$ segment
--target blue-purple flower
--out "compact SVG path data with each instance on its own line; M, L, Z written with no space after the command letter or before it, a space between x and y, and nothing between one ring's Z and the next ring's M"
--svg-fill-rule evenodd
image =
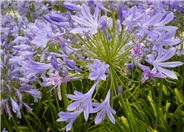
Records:
M97 81L87 93L83 94L82 93L78 91L74 91L74 94L76 95L67 94L66 96L71 99L76 101L74 102L72 102L69 106L68 104L67 110L70 111L77 111L75 110L80 111L78 110L83 111L85 120L87 121L89 116L89 113L91 113L93 109L91 100L93 92L94 92L95 88L99 82Z
M4 104L4 108L9 118L9 120L12 116L10 110L10 108L8 104L8 99L6 99L2 102L0 102L0 105L3 106Z
M88 64L88 68L89 67L91 71L88 77L90 80L106 80L106 76L105 73L107 69L109 66L108 64L105 64L105 62L100 62L100 60L96 59L95 59L93 64Z
M83 4L81 8L82 16L78 16L74 15L73 14L72 19L79 25L70 31L70 32L76 34L74 33L79 33L88 32L92 34L96 34L97 33L97 29L103 27L104 21L105 21L104 16L103 16L99 18L99 14L100 12L98 7L97 6L93 15L92 15L90 11L89 7L84 4Z
M30 42L36 47L34 48L42 48L42 49L46 47L47 43L52 39L59 36L63 35L63 33L57 32L59 31L53 32L53 30L50 24L39 20L36 20L35 23L30 23L24 31L28 38L32 39L31 40Z
M143 55L142 47L140 43L136 43L136 46L135 44L134 49L133 47L130 51L134 57L141 57L139 56Z
M75 121L78 116L82 111L76 111L74 112L62 112L58 113L59 119L57 119L58 122L65 121L66 122L70 122L65 126L66 130L67 131L71 130L72 125L74 121Z
M133 27L138 25L139 24L141 19L143 18L143 14L144 14L143 10L139 9L135 6L134 6L131 8L127 10L123 9L124 8L120 6L119 10L118 11L118 15L119 13L120 20L122 23L124 25Z
M109 101L110 103L110 90L109 90L104 101L101 103L93 103L93 106L95 106L94 110L93 108L93 113L95 113L99 111L100 111L97 115L95 119L95 124L97 124L104 120L104 119L106 115L106 113L108 117L113 124L115 124L115 120L112 114L116 114L116 111L112 108L111 107Z
M118 89L118 96L120 96L122 92L123 89L122 86L119 86Z
M151 70L155 72L155 71L159 71L159 73L161 73L165 75L170 78L175 79L177 79L177 77L175 73L167 69L163 68L164 67L172 68L183 65L183 63L178 61L170 62L163 62L169 59L175 55L176 49L175 47L174 49L174 47L167 50L164 50L164 49L160 47L158 50L158 55L155 59L154 55L150 54L147 57L146 61L154 66L155 67Z
M53 67L52 66L51 64L46 64L37 62L30 60L32 61L24 61L20 64L22 64L22 69L25 73L24 74L26 78L30 78L36 75L37 74L47 70Z
M65 9L73 11L77 11L81 9L81 7L80 6L70 2L67 1L62 4L62 5Z
M168 23L174 18L174 14L172 12L168 14L165 17L165 14L160 12L157 13L152 16L150 16L146 14L143 18L144 18L142 22L140 24L141 30L143 30L145 34L146 34L152 37L158 37L161 31L176 31L177 29L177 27L173 26L166 26L164 25Z
M11 96L10 100L11 98L12 109L14 113L16 113L18 118L20 119L21 117L20 109L16 101L15 102Z
M150 78L148 77L154 78L152 77L163 78L167 77L165 76L161 73L157 73L156 71L150 70L150 68L139 63L136 64L143 70L142 77L142 78L141 82L143 83L148 79Z
M42 78L44 82L42 83L41 84L42 88L43 87L53 86L51 85L55 86L51 89L55 89L53 88L57 87L57 92L59 100L61 100L62 99L61 94L61 88L60 87L61 83L67 82L76 78L67 77L69 76L62 77L57 74L51 73L49 75L49 78L46 78L45 75L42 75Z
M156 50L160 47L165 46L173 46L177 45L183 41L179 40L181 39L175 38L174 39L176 31L164 32L166 31L162 32L161 33L158 38L155 38L152 40L151 41L153 45L153 49Z
M33 97L35 102L38 102L38 98L39 100L41 98L41 94L40 91L36 90L38 89L32 89L34 88L31 89L27 88L29 89L24 89L24 92L29 94Z
M73 61L69 60L66 59L65 62L67 66L71 69L79 71L81 71L81 69L76 66Z
M60 28L63 27L69 28L69 24L67 18L67 17L61 15L60 13L52 11L53 12L48 13L50 14L44 15L43 16L45 19L46 20L50 23L54 24L58 26L60 26ZM52 25L49 26L53 29L55 29L57 28Z

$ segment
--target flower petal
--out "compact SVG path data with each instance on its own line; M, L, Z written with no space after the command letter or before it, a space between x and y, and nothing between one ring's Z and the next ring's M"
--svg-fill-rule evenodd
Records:
M113 124L115 124L115 120L111 112L109 111L107 111L107 115L110 120Z
M165 52L167 53L163 53L162 51L162 54L163 56L159 58L155 59L159 62L166 61L167 60L174 56L176 51L176 48L172 47L174 48L170 48L170 49Z
M95 118L95 124L97 124L101 122L103 119L104 121L105 113L102 111L100 111Z
M72 111L76 110L76 106L77 108L80 104L80 101L75 101L77 102L73 102L69 105L68 105L67 109L68 111Z
M177 79L177 77L175 73L169 70L159 67L157 68L159 72L164 74L170 78L175 79Z
M166 62L158 63L159 66L166 67L175 67L183 65L183 63L178 61L174 61L176 62Z

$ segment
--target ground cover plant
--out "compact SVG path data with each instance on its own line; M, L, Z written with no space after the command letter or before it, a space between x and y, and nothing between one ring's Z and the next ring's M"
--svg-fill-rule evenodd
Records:
M150 0L140 1L129 0L115 1L59 1L55 0L49 1L10 1L2 0L1 5L1 47L0 51L1 57L0 75L1 79L1 131L6 132L45 132L69 131L76 132L166 132L184 132L184 127L184 32L184 1L165 0L155 1Z

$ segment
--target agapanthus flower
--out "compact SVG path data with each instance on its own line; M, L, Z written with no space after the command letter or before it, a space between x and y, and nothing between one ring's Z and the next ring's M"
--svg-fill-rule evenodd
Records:
M74 70L81 71L81 69L76 66L73 62L74 61L68 60L66 58L65 62L68 67Z
M5 129L7 128L3 128L2 132L7 132L9 131Z
M49 16L50 16L50 19L56 22L66 22L68 20L60 14L55 12L51 12Z
M106 15L107 13L108 12L112 12L106 8L105 9L105 5L104 2L99 2L101 1L92 0L94 1L87 1L88 4L91 8L94 13L95 11L95 7L98 7L105 12Z
M158 37L160 34L160 32L165 31L176 31L177 29L177 27L173 26L166 26L164 25L168 23L174 18L174 14L172 12L168 14L164 17L165 14L164 14L160 12L157 13L152 16L147 16L147 14L142 18L144 18L142 22L140 24L141 30L146 34L149 36L154 37Z
M24 74L26 78L30 78L36 75L37 74L47 70L53 67L52 66L51 64L46 64L37 62L30 60L32 61L24 61L21 63L22 65L21 71L22 69L25 73Z
M9 120L12 116L10 110L10 108L8 104L8 99L4 99L6 100L3 100L3 103L1 100L1 106L5 105L4 106L4 108L7 114L8 114Z
M42 74L42 78L44 82L42 83L41 84L42 87L46 87L54 85L53 86L55 87L51 89L54 89L56 86L57 88L57 92L59 100L61 100L61 88L60 87L61 83L64 83L72 80L76 78L67 77L69 76L62 77L57 74L51 73L49 74L49 78L47 78L43 75Z
M122 92L123 89L122 86L119 86L118 89L118 96L120 96Z
M65 126L66 130L67 131L71 130L71 128L73 123L82 111L78 110L80 111L70 112L62 112L58 113L59 119L56 120L59 122L63 121L70 122Z
M110 103L110 90L109 90L104 101L101 103L93 103L93 106L95 106L94 110L93 108L93 113L95 113L99 111L100 111L97 115L95 119L95 124L97 124L104 120L104 119L106 115L106 113L108 117L113 124L115 124L115 120L112 114L116 114L116 111L113 109L111 107L109 101Z
M22 106L22 102L21 104L22 100L22 95L20 90L18 89L15 90L15 91L19 100L20 104L19 105L20 109Z
M67 17L61 15L63 14L56 12L53 11L53 12L48 13L50 14L44 15L43 16L45 19L46 20L50 23L52 23L58 26L60 26L60 31L61 29L61 27L69 28L69 24L67 18ZM52 25L51 26L51 27L52 28L57 28Z
M129 70L133 70L134 69L134 65L135 64L132 63L128 64L128 68Z
M26 107L27 111L32 111L32 108L30 106L23 102L23 105Z
M100 12L98 7L97 6L93 15L92 15L90 11L89 7L84 4L81 7L82 16L78 16L74 15L72 17L73 20L81 26L77 27L76 27L69 32L76 34L74 33L79 33L88 32L92 34L96 34L98 29L102 27L104 23L105 19L104 21L104 16L103 16L99 18L99 14Z
M152 40L151 41L153 45L153 49L158 49L159 47L168 46L173 46L177 45L182 42L181 39L175 38L174 39L176 31L172 31L168 32L163 31L163 33L162 31L158 38L155 38Z
M100 62L100 60L96 59L95 59L93 64L88 64L88 66L91 71L88 77L90 80L106 80L106 76L105 73L107 69L109 66L108 64L105 64L105 62Z
M35 102L38 102L38 98L39 100L41 98L41 94L40 91L39 91L36 89L31 88L30 90L29 88L27 89L28 88L24 89L24 92L29 94L33 97Z
M121 21L123 25L129 26L133 27L138 25L140 22L140 21L143 17L144 11L140 9L139 9L135 6L133 6L133 7L127 10L126 10L121 7L120 8L118 11L119 17L120 17L120 21Z
M133 47L130 51L134 57L141 57L139 56L143 55L142 46L140 43L136 43L136 46L135 44L134 49Z
M5 51L0 50L0 54L3 56L0 61L0 69L4 72L0 73L3 83L1 91L3 100L0 102L8 115L10 119L14 112L18 118L21 118L21 109L24 105L28 112L32 110L30 106L24 102L24 94L30 94L36 103L41 97L41 92L37 90L35 85L42 80L41 85L43 87L51 86L51 90L56 88L59 100L61 100L61 84L80 78L73 75L82 76L87 79L86 73L87 67L89 70L89 79L96 82L89 91L84 94L78 91L74 91L74 95L65 94L73 102L68 105L67 110L70 112L60 112L58 121L64 121L69 123L65 127L67 131L71 130L72 124L82 112L86 121L89 119L89 113L97 113L95 120L95 124L99 123L105 120L106 115L114 125L115 121L113 114L116 114L115 110L110 106L110 90L108 91L104 101L101 103L92 103L92 96L100 80L106 80L106 73L111 62L116 70L116 75L120 75L120 72L124 72L126 77L130 72L126 69L133 70L134 66L131 62L135 63L140 61L144 62L145 59L143 55L149 54L146 59L149 64L153 65L153 69L147 66L140 64L136 64L143 71L142 76L142 82L154 77L163 78L167 77L175 79L177 78L174 72L173 72L162 67L166 67L170 68L182 65L183 63L178 61L172 62L164 62L174 56L176 49L171 47L179 44L182 40L174 38L176 33L177 27L165 24L172 24L173 20L177 20L172 11L183 12L183 3L161 1L155 2L148 0L146 6L139 4L139 2L125 0L116 2L112 1L108 2L100 2L95 0L83 2L59 2L55 0L48 2L17 2L3 2L2 7L2 13L7 16L2 16L2 49ZM102 47L103 51L111 54L107 57L112 57L112 61L106 62L102 62L103 58L98 59L92 58L87 53L93 52L95 56L99 56L89 48L86 48L87 44L94 45L96 49ZM59 9L61 6L69 11L66 12L54 11L52 7ZM117 95L120 96L123 88L120 86L117 91ZM115 84L120 84L121 80L125 77L115 80ZM117 19L116 7L120 6L118 11L119 19ZM113 9L115 18L111 13L107 8ZM133 85L133 81L127 81L128 85ZM134 48L130 50L135 42L141 42L136 44ZM94 63L85 65L94 59ZM140 45L145 42L145 48ZM180 19L180 25L184 24ZM78 32L80 36L75 37ZM105 56L109 54L104 54L101 57ZM104 49L104 45L108 47ZM112 79L109 83L113 83ZM48 14L48 8L50 11Z
M164 13L168 11L170 11L174 12L178 11L182 13L181 10L184 4L183 5L183 1L168 0L166 1L167 0L158 1L154 1L148 0L150 1L146 1L143 3L142 4L143 7L147 8L151 7L152 8L156 11L162 12Z
M28 110L26 111L30 111L32 110L30 106L24 102L23 103L22 97L26 94L26 93L31 95L35 100L36 101L41 98L41 96L40 92L36 89L34 89L30 87L25 88L25 86L23 86L18 89L14 89L2 88L5 89L0 91L3 92L5 90L6 90L6 95L7 97L1 101L0 100L1 106L4 106L5 111L8 115L9 119L10 118L12 117L10 108L12 108L12 111L17 114L16 115L20 120L22 116L21 115L20 108L21 110L22 106L26 106L24 107ZM11 103L11 106L9 106L9 99ZM8 91L9 93L8 95L7 93ZM2 94L4 93L0 93ZM23 94L24 92L25 94Z
M14 49L14 52L16 52L16 55L15 56L11 56L11 58L9 60L8 65L15 65L18 67L14 67L14 70L21 68L17 65L21 65L22 63L22 62L26 61L26 60L31 58L36 52L37 54L36 50L35 52L30 51L25 49L24 51L23 47L21 50L18 48L21 48L21 44L20 47L19 46L15 47L18 49Z
M137 63L137 67L138 65L140 69L141 68L143 71L142 75L142 79L141 82L144 83L148 78L149 80L149 77L153 78L154 77L161 78L165 78L166 76L161 73L157 73L156 71L150 70L151 69L147 66L145 66L139 63Z
M179 56L182 56L184 53L184 49L182 50L176 54Z
M24 31L28 38L32 39L31 40L30 42L37 48L42 48L42 49L46 47L47 43L52 39L59 36L63 35L63 33L56 32L54 33L52 29L50 24L48 23L46 23L40 20L36 20L35 23L30 23Z
M13 43L18 44L21 43L19 44L24 43L28 43L29 39L25 37L19 36L18 36L11 42ZM25 45L24 46L29 47L31 46L27 45L23 44ZM19 45L15 45L14 47L18 46Z
M66 96L71 99L76 101L72 102L69 106L68 104L67 110L70 111L83 111L85 120L87 121L89 116L89 113L91 113L93 109L91 100L92 96L93 93L96 87L99 82L97 81L91 88L87 93L83 94L82 93L78 91L74 91L74 94L76 95L67 94Z
M55 53L54 55L51 53L45 53L48 55L53 56L53 59L51 61L52 66L56 69L55 70L62 74L64 73L62 72L64 71L60 70L60 65L59 67L58 60L56 58L57 55ZM59 57L59 56L58 55L58 57Z
M72 11L77 11L81 9L82 8L78 5L67 1L63 3L62 6L66 9Z
M13 98L9 98L11 99L12 109L14 113L16 113L18 118L20 119L21 117L20 109L16 101L13 100Z
M32 13L30 15L31 18L34 19L36 18L45 12L49 11L48 10L47 6L41 3L43 2L39 1L34 1L36 2L32 1L14 1L10 2L12 3L14 10L16 10L19 14L20 15L23 17L28 16L31 11ZM34 3L34 8L31 8L31 7Z
M174 48L167 49L169 50L165 50L162 48L157 49L160 51L158 51L158 55L155 59L154 55L150 54L147 57L146 61L154 66L155 67L151 70L155 72L155 71L159 71L159 73L161 73L165 75L170 78L175 79L177 79L177 77L175 73L167 69L163 68L164 67L173 68L179 66L180 66L184 63L178 61L170 62L163 62L169 59L175 55L176 49L177 48L172 47Z

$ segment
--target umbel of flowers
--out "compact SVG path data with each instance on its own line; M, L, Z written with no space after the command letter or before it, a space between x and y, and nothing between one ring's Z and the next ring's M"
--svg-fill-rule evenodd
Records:
M184 64L178 61L167 61L177 53L175 46L180 44L181 40L175 37L175 33L178 28L175 26L168 25L174 18L173 12L166 10L167 8L163 6L162 10L158 10L158 6L153 3L142 7L134 6L129 8L119 2L100 2L93 1L80 3L63 2L62 5L68 12L52 11L46 10L47 8L35 13L40 15L34 22L30 23L21 16L15 16L15 18L8 18L2 23L3 31L8 24L8 29L9 38L6 34L2 34L2 49L0 53L3 56L1 62L1 70L3 71L1 75L2 81L2 99L1 103L4 109L11 119L11 112L15 112L20 119L22 114L20 110L24 105L29 112L33 109L22 100L23 96L28 94L32 95L35 101L41 98L41 94L32 83L37 82L43 87L53 86L52 90L56 89L59 100L62 100L61 93L61 84L74 80L88 79L94 83L88 92L84 93L75 90L73 94L66 94L67 97L73 101L67 106L67 112L61 111L58 115L57 121L64 121L69 123L65 127L67 131L71 130L73 123L80 114L83 114L86 121L88 120L90 114L96 114L94 121L95 125L101 122L107 117L115 125L115 120L113 116L117 112L112 108L113 98L121 94L124 79L128 79L134 67L139 67L142 71L142 75L141 82L143 83L150 78L164 78L177 79L176 73L166 68L173 68ZM106 97L103 98L104 102L93 102L95 95L100 89L106 92ZM14 25L9 24L11 19L16 20L20 19L22 21L16 25L17 29L13 34L11 30ZM106 89L100 86L108 80L110 83L110 87ZM26 7L30 5L22 4ZM19 11L22 14L27 13Z
M108 13L104 11L105 15L101 16L102 12L99 5L97 4L92 12L86 4L82 4L80 9L71 16L71 20L74 27L70 29L67 41L64 46L73 51L74 54L70 54L68 58L72 58L77 63L76 55L82 56L80 64L81 64L80 70L88 68L90 72L88 78L93 81L96 81L88 92L84 94L78 91L74 91L74 95L67 94L68 99L75 100L66 109L73 112L61 112L58 114L59 118L57 121L65 121L70 123L66 126L66 130L70 130L73 122L81 112L83 113L86 121L87 121L90 113L97 113L95 120L94 118L95 124L104 120L105 116L107 115L111 122L115 124L115 120L112 114L116 114L115 110L110 105L110 93L114 96L119 95L113 91L118 91L119 84L121 84L121 79L117 76L125 76L126 70L131 69L130 64L136 65L143 70L142 77L142 82L145 82L149 78L164 78L168 77L173 79L177 79L175 73L163 67L176 67L182 65L182 62L164 62L173 57L176 52L176 48L171 47L178 44L182 41L173 37L178 27L165 25L173 19L174 16L172 12L163 13L155 11L151 8L146 10L139 9L135 6L126 10L128 15L121 18L124 10L118 10L119 19L116 18L117 9L108 10ZM106 79L106 73L108 73L111 81L111 86L108 91L106 97L102 103L92 102L93 94L100 81L104 82ZM151 71L149 66L141 64L144 60L153 66ZM73 69L77 69L75 65L72 65ZM124 19L121 23L120 19Z

